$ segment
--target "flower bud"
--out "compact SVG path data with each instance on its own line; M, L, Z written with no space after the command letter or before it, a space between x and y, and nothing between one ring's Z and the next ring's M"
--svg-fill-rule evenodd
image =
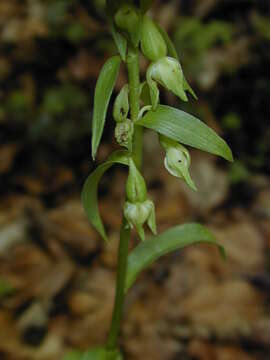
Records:
M123 5L117 12L114 19L116 24L118 28L124 32L131 41L132 42L134 46L138 46L139 40L140 40L141 26L141 15L139 10L135 7L127 4L128 5Z
M160 138L160 142L162 146L166 151L166 155L164 160L164 164L169 173L179 178L184 179L188 186L192 188L195 192L197 190L196 186L192 180L189 173L190 162L190 156L189 152L185 147L178 143L166 137L161 135Z
M115 129L115 137L118 144L122 146L127 148L130 152L132 149L132 140L134 131L134 127L133 122L129 119L125 119L124 121L120 122L117 123Z
M113 110L113 116L115 121L118 122L122 122L127 118L129 110L129 100L128 96L129 92L129 88L128 84L125 84L122 88L115 100Z
M128 201L132 202L132 203L145 201L147 197L147 191L145 181L143 177L137 168L133 160L131 159L130 158L129 165L129 173L127 181L126 189L126 193Z
M142 241L146 240L145 239L145 235L144 231L143 226L146 222L151 231L156 234L155 208L153 202L149 200L144 200L146 201L133 203L127 201L124 206L124 215L128 222L131 228L135 227Z
M184 80L182 69L180 63L176 59L169 57L163 57L154 63L150 65L147 71L147 81L151 89L154 86L151 84L151 80L156 82L160 84L166 88L171 91L177 96L184 101L188 101L185 91Z
M152 61L156 61L161 58L167 56L167 46L164 40L157 27L153 21L149 16L145 15L144 14L142 22L141 44L142 52L147 58Z

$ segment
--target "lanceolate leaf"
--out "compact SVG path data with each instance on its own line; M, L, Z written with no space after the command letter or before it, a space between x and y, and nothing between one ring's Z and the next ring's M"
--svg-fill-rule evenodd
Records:
M220 252L223 257L225 257L225 253L224 248L217 243L212 233L203 226L195 223L176 226L157 236L152 237L141 243L131 252L128 258L127 274L126 279L125 291L127 291L135 281L140 272L146 268L160 257L173 251L191 245L198 243L206 243L218 246Z
M100 216L98 205L98 184L100 180L103 175L113 164L117 163L125 165L128 165L128 157L126 151L117 151L111 155L106 162L97 167L97 168L87 179L84 184L82 192L82 203L89 221L92 225L99 233L105 241L107 239L103 223Z
M136 125L140 125L153 130L183 144L188 145L222 157L229 161L233 161L232 153L226 142L215 133L212 129L195 117L183 111L167 106L159 105L155 111L149 111L143 118L136 122Z
M107 110L110 99L118 74L121 60L119 56L114 56L108 60L104 65L100 73L96 86L94 100L94 107L92 127L92 156L94 160L100 142L104 127Z

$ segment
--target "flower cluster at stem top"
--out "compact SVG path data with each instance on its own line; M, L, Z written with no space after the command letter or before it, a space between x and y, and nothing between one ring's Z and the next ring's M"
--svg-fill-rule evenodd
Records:
M172 57L168 56L168 46L159 28L150 16L144 14L135 6L127 4L118 9L114 16L114 21L116 28L127 40L129 45L135 48L140 48L143 54L150 62L149 66L146 73L146 81L141 84L140 91L140 99L145 107L140 110L138 120L143 116L146 111L155 111L160 101L159 88L159 84L172 92L183 101L188 101L186 91L191 93L195 98L195 95L185 78L180 64L178 60ZM130 227L135 227L141 239L145 238L143 226L146 222L152 232L156 234L155 211L153 202L147 198L147 191L145 182L141 174L133 161L131 156L129 162L129 172L126 190L126 201L124 207L124 214ZM118 144L124 147L132 154L132 146L135 122L131 121L129 117L130 110L129 97L129 85L125 84L114 101L113 116L116 123L115 132L115 137ZM166 152L164 164L169 173L184 180L191 189L196 190L196 187L189 174L190 160L190 155L188 150L181 144L162 135L159 135L161 145Z

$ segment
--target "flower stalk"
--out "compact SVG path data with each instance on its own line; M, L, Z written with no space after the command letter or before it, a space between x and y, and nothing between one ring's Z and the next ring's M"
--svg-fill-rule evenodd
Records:
M130 227L124 215L123 217L120 234L120 239L118 251L117 280L116 278L116 291L113 314L106 347L109 351L117 348L117 343L123 311L125 292L124 293L126 274L128 253L130 238ZM138 49L136 49L131 45L128 50L127 60L129 95L129 101L131 120L133 123L138 119L140 108L140 87L139 64L139 54ZM139 170L142 165L143 139L143 128L135 126L134 130L132 152L132 157Z

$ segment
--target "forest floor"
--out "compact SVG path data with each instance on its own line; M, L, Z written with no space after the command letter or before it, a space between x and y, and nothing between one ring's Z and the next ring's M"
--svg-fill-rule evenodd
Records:
M194 246L174 253L161 259L140 277L127 297L120 344L127 360L171 360L175 359L220 360L253 360L270 358L270 288L269 265L270 230L270 178L258 176L252 179L257 194L248 205L234 203L226 171L219 167L213 157L193 153L192 175L199 188L198 193L192 193L179 180L168 175L162 165L162 152L158 149L155 138L147 132L145 144L146 155L144 167L150 195L155 202L158 228L160 232L172 225L196 220L207 225L226 249L228 258L226 262L221 259L216 249L205 245ZM84 349L104 342L109 326L113 305L118 234L126 175L122 168L115 168L103 181L100 190L100 209L109 234L110 241L106 246L88 223L82 208L79 191L64 191L75 181L72 168L65 166L53 169L42 163L38 172L9 175L14 183L21 183L17 190L2 193L0 207L0 358L11 360L55 360L71 349ZM17 151L16 145L8 144L0 148L1 174L7 174ZM57 201L49 203L44 195L49 190L58 194ZM100 152L104 157L111 149L105 144Z

